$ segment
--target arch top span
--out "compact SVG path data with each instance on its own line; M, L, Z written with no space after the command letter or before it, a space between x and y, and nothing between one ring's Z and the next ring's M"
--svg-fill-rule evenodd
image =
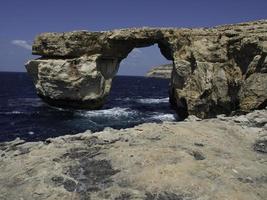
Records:
M55 106L94 109L101 108L110 90L112 79L117 72L120 63L134 48L147 47L157 43L163 56L167 59L173 61L173 68L170 89L170 101L176 110L185 117L190 113L202 118L210 117L223 113L228 114L232 111L237 110L247 111L259 108L264 108L267 104L267 90L266 86L267 78L266 68L267 64L267 20L256 21L233 25L228 25L211 28L188 29L166 28L134 28L100 32L78 31L63 33L43 33L35 38L32 49L33 54L42 56L37 59L29 61L26 65L26 69L33 79L38 94L44 101Z
M64 33L43 33L36 37L33 44L32 50L33 54L38 55L45 57L56 58L54 57L63 58L72 58L79 57L85 55L101 54L104 57L112 57L120 59L126 58L129 53L135 48L146 47L156 44L158 44L162 54L169 60L172 60L172 49L170 46L169 39L173 34L173 29L163 29L141 28L138 29L121 29L112 31L104 32L98 32L76 31Z

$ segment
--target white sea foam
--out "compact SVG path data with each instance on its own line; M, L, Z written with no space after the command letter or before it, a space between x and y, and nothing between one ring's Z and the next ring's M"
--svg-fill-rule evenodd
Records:
M23 114L23 112L17 111L12 111L11 114Z
M176 121L176 115L174 114L169 114L159 113L151 117L153 119L163 121Z
M57 107L49 105L48 104L49 107L58 111L69 111L71 109Z
M133 110L127 109L129 108L113 107L115 108L101 110L89 111L81 111L76 114L87 117L120 117L128 117L128 116L136 114L137 112Z
M14 110L16 111L6 112L0 112L0 114L7 115L14 115L23 114L23 112L18 111Z
M154 104L165 103L169 102L169 98L168 97L166 98L147 98L139 99L135 100L139 103L148 104Z
M29 131L28 134L30 135L34 135L34 132L33 131Z
M128 97L124 98L116 98L115 100L124 101L128 102L126 101L130 101L134 100Z

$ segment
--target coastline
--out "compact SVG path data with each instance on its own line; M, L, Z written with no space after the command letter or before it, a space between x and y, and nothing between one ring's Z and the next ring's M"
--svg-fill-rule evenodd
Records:
M252 112L246 115L227 117L220 115L216 118L203 120L191 117L182 122L165 122L161 124L151 123L138 125L132 128L118 130L107 128L103 131L93 134L89 131L75 135L69 135L48 139L43 142L25 142L19 139L10 142L0 143L0 198L4 200L11 199L129 199L143 199L147 200L158 199L239 199L264 199L267 195L267 159L266 155L267 137L267 109Z

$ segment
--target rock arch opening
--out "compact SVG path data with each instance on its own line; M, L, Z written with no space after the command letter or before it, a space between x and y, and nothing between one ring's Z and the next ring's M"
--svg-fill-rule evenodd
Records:
M171 107L169 101L169 91L170 77L166 78L152 77L146 76L147 72L153 68L153 67L163 65L167 63L172 63L172 61L167 60L161 53L158 45L152 45L148 47L135 48L128 54L126 58L121 61L117 72L112 81L112 86L109 95L105 104L104 109L114 107L129 109L137 113L140 118L149 119L148 122L166 121L178 119L176 113ZM170 72L173 69L167 68Z
M157 44L152 45L147 47L135 48L128 54L126 58L125 58L120 62L118 71L117 75L141 76L146 76L147 72L151 70L153 67L157 67L162 65L171 64L172 64L172 61L165 58L161 53L159 48Z

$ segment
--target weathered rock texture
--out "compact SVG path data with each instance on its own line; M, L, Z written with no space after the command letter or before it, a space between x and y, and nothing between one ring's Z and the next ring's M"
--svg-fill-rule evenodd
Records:
M148 72L147 72L146 76L149 77L162 78L166 79L170 79L171 77L173 66L173 64L164 64L166 65L162 65L155 67L154 67Z
M181 117L185 117L190 113L202 118L212 117L220 113L228 114L234 110L248 111L266 106L267 92L267 20L253 22L234 25L219 26L214 28L186 29L180 29L168 28L164 29L148 28L142 28L124 29L105 32L95 32L79 31L64 33L45 33L36 37L33 46L33 54L41 55L41 58L29 62L25 65L35 83L38 94L47 102L54 105L81 108L100 108L110 90L112 80L118 69L120 61L125 58L133 48L144 47L157 43L163 55L174 63L174 68L172 72L170 95L170 101Z
M26 143L20 140L0 144L0 200L7 200L62 200L191 200L263 200L267 197L267 110L250 112L247 116L231 117L220 117L216 119L208 119L201 121L191 121L157 124L144 124L128 129L121 130L107 129L102 132L91 134L90 131L81 134L50 139L43 142Z

